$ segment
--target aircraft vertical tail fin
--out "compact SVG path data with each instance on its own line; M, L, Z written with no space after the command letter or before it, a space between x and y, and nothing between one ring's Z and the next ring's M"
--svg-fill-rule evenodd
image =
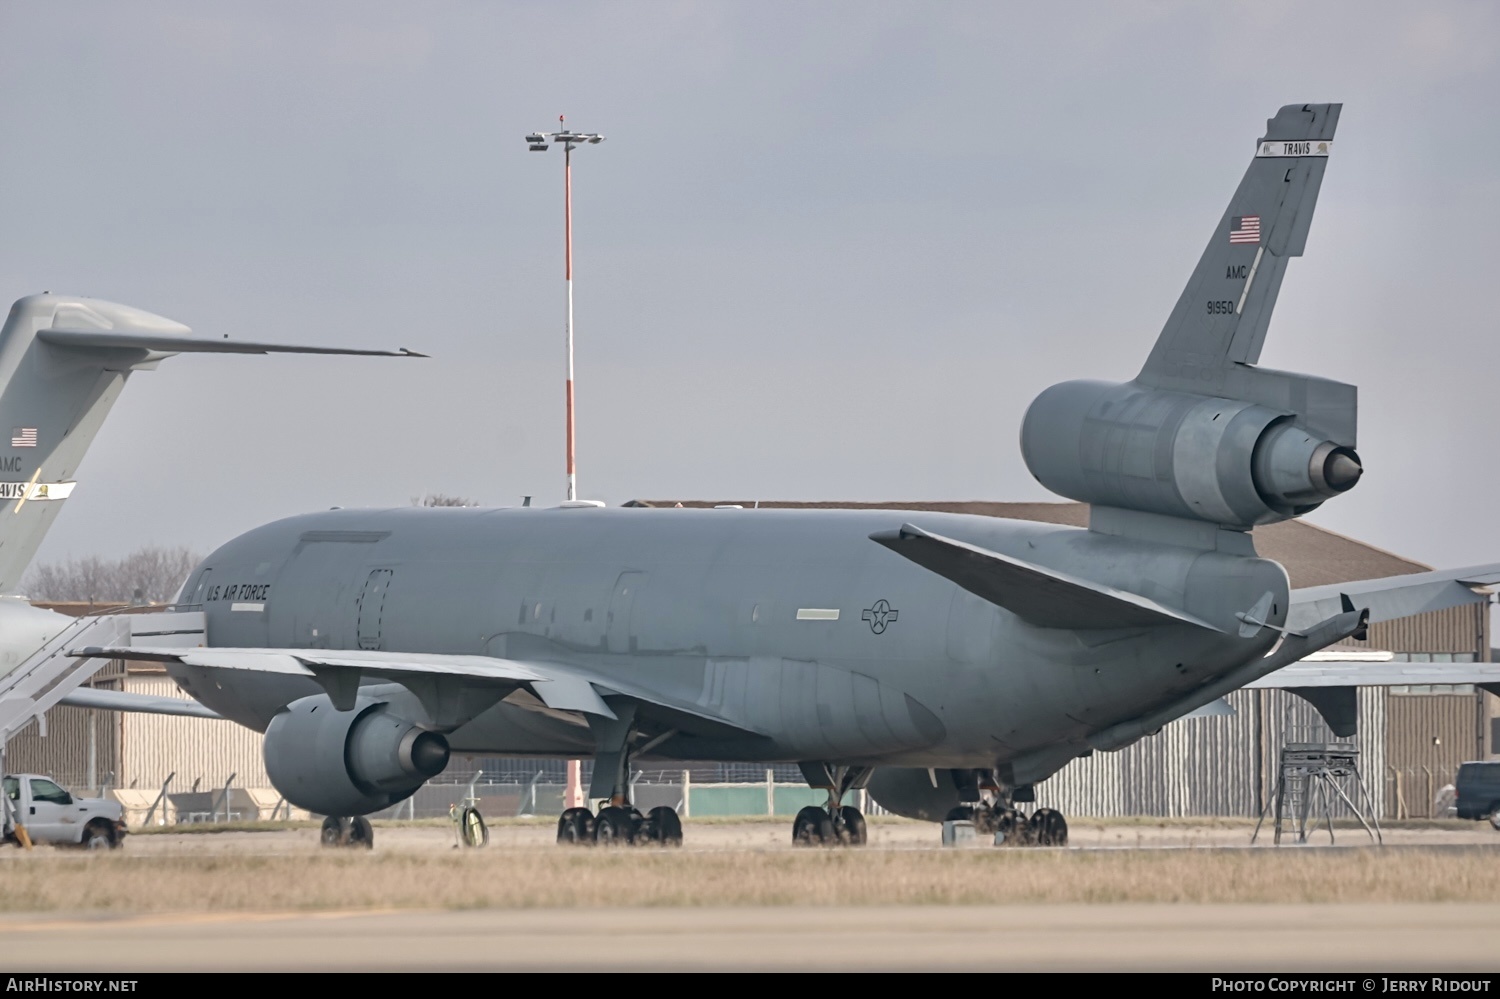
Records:
M0 331L0 594L14 592L49 527L73 488L76 470L132 371L149 369L176 353L300 353L422 357L414 352L272 343L192 336L188 326L131 307L95 299L43 293L17 300Z
M1257 363L1288 259L1302 255L1340 113L1341 104L1286 105L1269 122L1248 168L1136 381L1153 387L1221 395L1234 365Z
M75 471L135 365L147 358L142 351L123 357L119 351L61 351L38 340L37 333L52 326L176 335L189 332L187 327L140 310L84 298L44 294L17 300L0 331L0 593L13 592L72 488Z

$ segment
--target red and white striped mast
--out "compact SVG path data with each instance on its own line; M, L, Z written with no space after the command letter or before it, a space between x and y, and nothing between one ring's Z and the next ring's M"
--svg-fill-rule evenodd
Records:
M559 115L560 131L552 133L533 133L526 136L530 151L545 152L551 143L561 143L565 151L565 285L566 297L565 320L566 362L565 398L566 402L566 468L567 478L566 501L576 501L574 359L573 331L574 327L573 303L571 168L571 154L575 146L585 143L599 144L605 137L596 133L579 133L566 129L565 116ZM579 760L568 760L567 765L564 808L581 807L584 803L581 781L581 765Z
M577 500L575 456L573 301L571 171L571 154L575 146L585 143L599 144L605 137L596 133L579 133L565 128L565 116L559 115L561 130L553 133L533 133L526 136L531 151L544 152L549 148L548 143L562 143L565 151L565 279L566 301L565 315L566 371L565 393L566 405L566 466L567 480L566 501Z

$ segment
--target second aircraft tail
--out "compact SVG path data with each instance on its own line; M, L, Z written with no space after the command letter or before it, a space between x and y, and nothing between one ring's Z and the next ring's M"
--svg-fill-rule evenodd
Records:
M281 352L418 356L413 352L315 347L193 337L188 326L131 307L89 298L41 293L18 300L0 330L0 594L13 593L53 520L74 487L75 471L132 371L153 368L163 359L182 352L259 353Z

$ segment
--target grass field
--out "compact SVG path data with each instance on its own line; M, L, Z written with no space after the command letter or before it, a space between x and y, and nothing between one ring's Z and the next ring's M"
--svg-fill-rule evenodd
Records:
M721 851L490 849L476 851L382 852L325 852L281 855L147 856L41 851L6 865L0 881L0 912L138 913L318 910L614 907L983 905L1033 903L1264 903L1491 902L1500 896L1500 866L1494 851L1426 849L1073 851L941 850Z

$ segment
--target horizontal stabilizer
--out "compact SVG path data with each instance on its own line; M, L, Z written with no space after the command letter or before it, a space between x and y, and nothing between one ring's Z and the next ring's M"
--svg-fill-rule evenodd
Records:
M1210 623L1142 596L1023 561L956 540L929 533L907 523L897 530L876 532L869 538L1036 626L1051 628L1102 629L1186 624L1216 632L1222 631Z
M1288 688L1453 685L1467 684L1484 685L1500 684L1500 663L1441 663L1397 661L1393 659L1382 661L1324 659L1299 661L1246 684L1246 688Z
M1462 605L1487 602L1488 596L1478 591L1486 587L1500 585L1500 563L1458 569L1433 571L1362 580L1294 590L1291 595L1291 604L1287 627L1297 630L1339 611L1343 597L1347 596L1355 608L1369 610L1369 622L1374 623Z
M81 349L120 349L143 350L167 353L213 353L258 354L284 353L383 356L428 357L423 354L406 349L390 350L326 347L292 344L282 344L161 334L91 330L43 329L36 333L37 339L57 347Z

